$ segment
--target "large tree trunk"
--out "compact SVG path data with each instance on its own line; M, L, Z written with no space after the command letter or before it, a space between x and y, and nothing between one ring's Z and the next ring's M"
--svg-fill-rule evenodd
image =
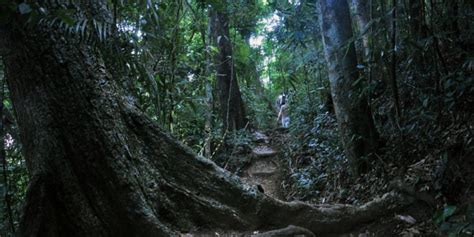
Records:
M219 51L215 58L215 66L216 70L218 98L219 100L221 116L225 130L232 130L244 128L247 122L245 115L245 111L234 67L234 63L232 48L232 43L230 39L229 28L229 21L226 10L225 1L216 4L210 8L209 18L210 16L210 31L212 42L217 46Z
M357 60L353 42L349 42L352 37L352 32L350 14L348 4L346 0L321 0L320 4L322 15L321 23L326 60L328 64L330 85L332 97L339 126L341 137L347 156L351 162L356 174L366 171L366 163L360 158L367 156L375 150L377 142L377 135L371 115L370 109L367 103L367 98L364 92L364 81L359 79L359 74L357 70Z
M31 178L19 236L171 236L180 231L188 231L194 228L248 230L285 227L290 224L306 228L317 234L342 233L391 212L402 199L393 193L359 207L344 205L311 205L303 203L288 203L276 200L241 182L239 178L220 168L210 161L194 154L191 150L178 142L121 95L118 85L104 61L100 51L83 40L74 39L59 30L45 26L36 26L26 29L21 26L21 16L15 16L15 20L7 25L0 25L0 53L5 61L8 83L19 126L27 164ZM94 13L95 19L108 20L99 18L106 10L103 6L104 1L87 1L86 9Z

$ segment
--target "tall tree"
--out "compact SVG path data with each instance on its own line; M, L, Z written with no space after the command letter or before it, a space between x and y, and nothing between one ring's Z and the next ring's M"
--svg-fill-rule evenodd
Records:
M219 52L217 54L215 58L215 65L217 81L218 101L219 99L221 118L222 118L225 130L234 130L244 128L247 122L245 114L245 110L237 80L236 73L234 69L234 62L231 38L229 32L229 20L226 7L226 1L221 1L223 2L213 4L210 8L209 12L210 22L210 33L213 44L217 46Z
M367 169L366 162L362 157L367 156L375 150L377 143L377 134L364 91L364 81L359 79L359 74L357 68L357 59L354 47L354 43L350 41L352 37L352 26L348 4L346 0L320 0L320 7L322 15L321 25L325 55L328 66L331 92L342 141L347 155L352 164L353 170L356 174L363 172Z
M365 61L369 55L369 35L370 37L369 32L370 24L369 26L370 18L370 11L369 6L370 8L371 1L363 0L352 0L352 3L354 7L355 11L355 17L359 30L362 35L363 55Z
M392 93L393 103L396 117L398 121L396 122L398 123L400 122L401 112L401 108L400 103L398 86L397 79L397 38L397 11L398 13L397 6L397 0L392 0L393 7L392 12L392 32L391 36L392 48L391 75L390 81Z
M11 16L7 22L0 22L0 54L4 59L8 84L19 127L28 169L31 176L19 236L170 236L196 227L241 230L281 227L291 224L308 228L316 234L342 233L391 212L394 202L401 203L398 195L390 194L358 208L350 205L322 206L278 201L241 182L238 178L218 167L212 162L196 155L188 148L179 143L123 96L118 82L110 72L113 68L104 63L104 56L96 45L68 34L63 28L46 25L25 26L28 17L10 9L19 9L15 2L7 6L0 4L0 14ZM73 4L41 5L41 11L55 12L69 6L75 20L81 22L89 16L102 25L112 24L112 17L104 1L81 1Z

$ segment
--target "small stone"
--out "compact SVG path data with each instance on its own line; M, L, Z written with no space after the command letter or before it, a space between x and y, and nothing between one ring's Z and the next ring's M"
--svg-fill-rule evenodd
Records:
M253 148L252 153L258 157L265 157L272 156L276 155L277 152L271 148L267 146L260 146Z
M264 134L260 132L257 131L253 133L254 139L255 142L260 143L268 143L269 141L269 137Z

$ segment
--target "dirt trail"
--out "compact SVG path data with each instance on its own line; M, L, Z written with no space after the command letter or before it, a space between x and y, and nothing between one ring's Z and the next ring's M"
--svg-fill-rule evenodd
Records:
M243 181L256 186L267 195L285 201L285 191L281 184L287 173L287 169L282 157L282 153L288 138L287 130L276 129L268 132L269 136L262 132L254 132L253 137L252 149L250 156L246 152L247 164L241 168L240 176ZM412 233L416 233L416 229L409 229L414 225L400 220L400 218L409 216L418 220L423 220L423 218L413 213L420 212L418 206L413 206L414 210L407 210L401 211L395 216L390 216L384 217L374 222L355 229L345 234L335 235L330 235L339 237L362 236L394 236L394 229L407 228L404 232L409 234L402 236L418 236ZM284 228L275 230L249 230L243 231L223 230L219 230L196 232L181 234L182 237L221 236L251 236L255 237L282 236L313 236L313 234L305 229L293 226L289 226Z
M282 193L280 190L280 186L282 179L282 167L278 155L278 151L270 145L270 138L262 132L256 132L253 134L256 145L252 150L252 155L250 164L246 166L241 174L241 179L250 184L257 185L261 191L270 196L275 198L282 199Z

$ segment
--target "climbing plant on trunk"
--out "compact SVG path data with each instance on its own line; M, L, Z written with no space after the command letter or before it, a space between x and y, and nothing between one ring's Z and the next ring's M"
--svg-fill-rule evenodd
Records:
M231 38L229 32L229 21L225 0L220 3L216 3L211 6L209 10L211 42L218 48L218 52L214 58L217 82L216 86L220 108L221 117L225 130L234 130L244 128L247 122L245 115L245 110L241 95L235 70L234 69L234 59Z

